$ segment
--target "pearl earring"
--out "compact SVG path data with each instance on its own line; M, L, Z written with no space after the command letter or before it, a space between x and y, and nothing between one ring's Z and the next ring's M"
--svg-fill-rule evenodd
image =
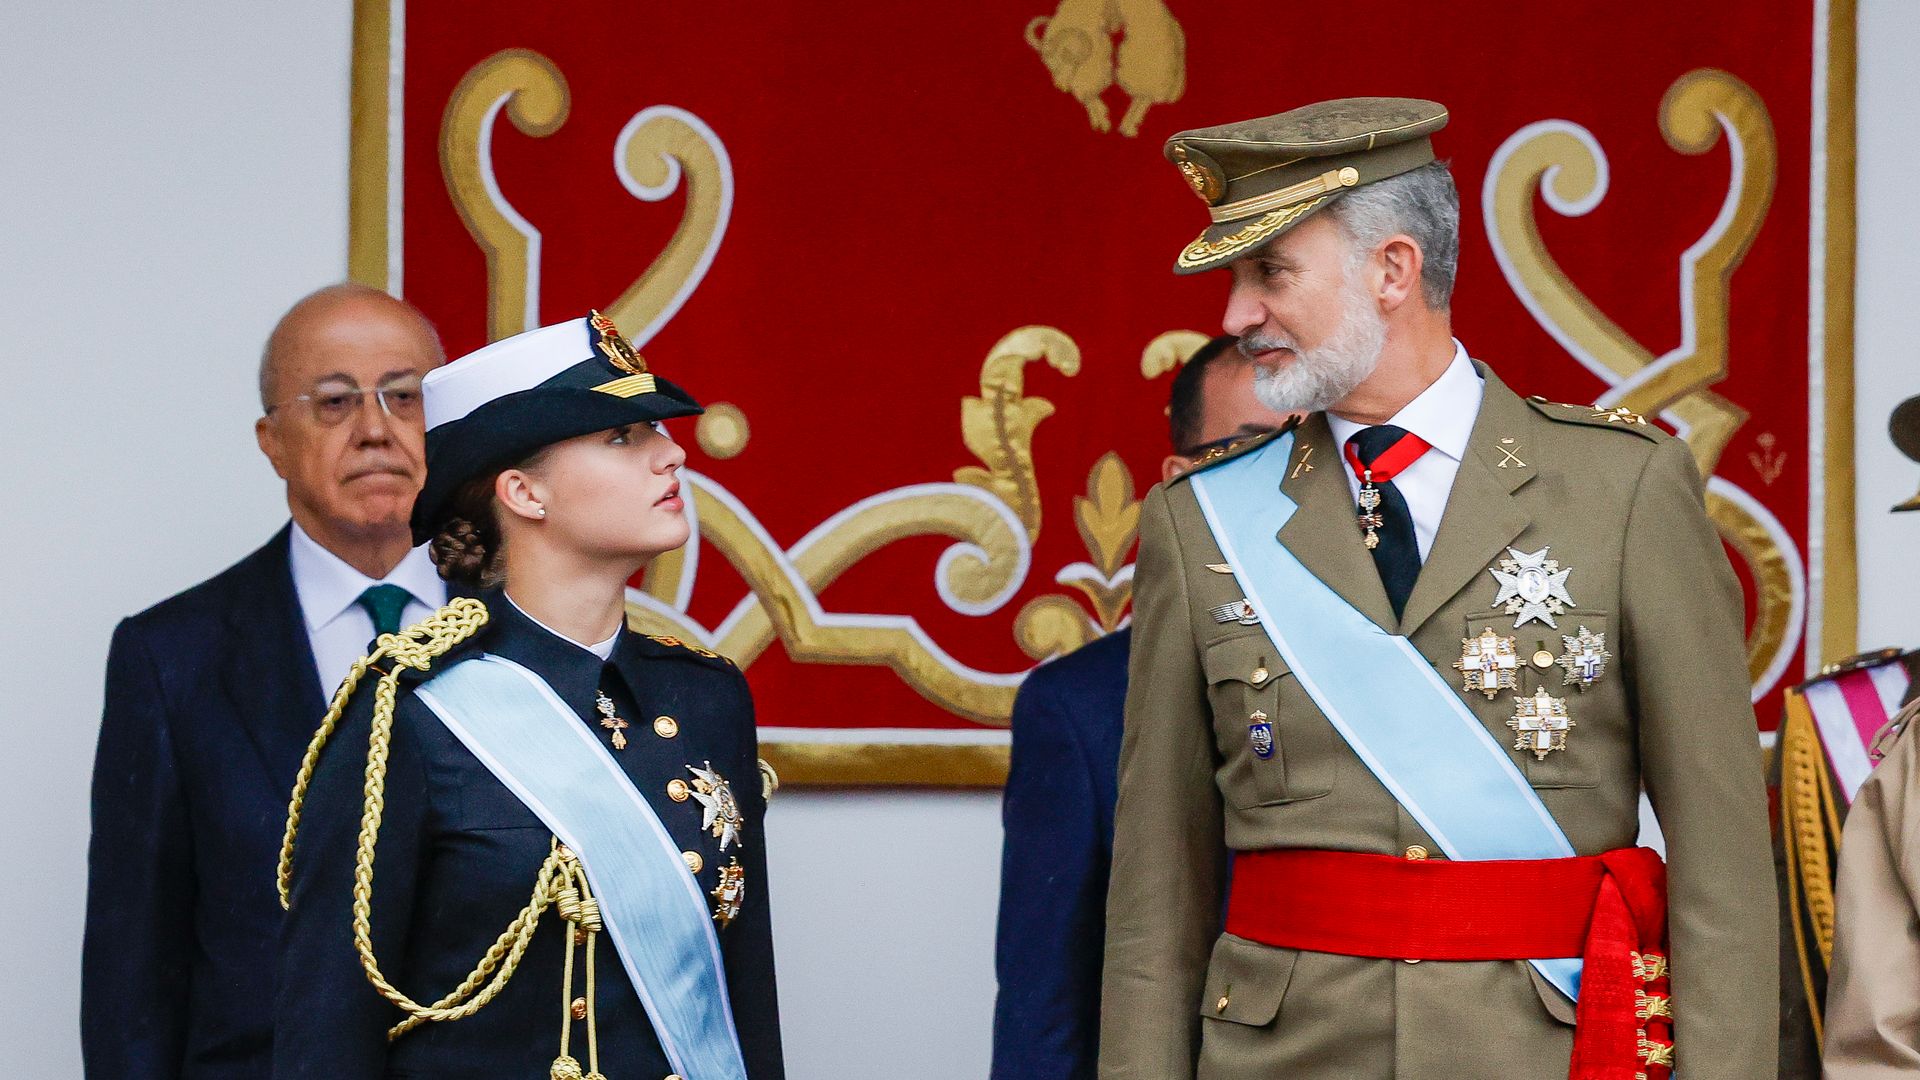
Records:
M547 509L544 507L538 507L537 512L538 516L544 519L547 515Z

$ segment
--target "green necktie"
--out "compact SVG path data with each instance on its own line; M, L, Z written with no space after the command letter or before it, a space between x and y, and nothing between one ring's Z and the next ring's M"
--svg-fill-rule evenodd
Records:
M367 611L373 622L376 637L383 634L396 633L402 626L401 617L406 605L411 601L411 594L399 585L381 584L367 588L358 598L356 602Z

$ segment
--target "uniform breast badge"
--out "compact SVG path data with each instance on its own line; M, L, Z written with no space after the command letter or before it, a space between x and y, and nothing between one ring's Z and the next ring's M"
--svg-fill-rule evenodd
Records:
M1567 717L1565 701L1550 695L1542 687L1533 696L1516 698L1516 715L1506 723L1517 734L1513 750L1531 750L1539 760L1544 760L1551 752L1565 749L1568 730L1576 725Z
M1576 606L1567 590L1566 582L1571 570L1561 568L1557 561L1547 558L1549 546L1532 553L1522 553L1509 546L1508 557L1489 570L1500 586L1492 607L1504 608L1507 614L1515 616L1515 629L1535 619L1557 629L1553 616L1563 614L1568 607Z
M1237 623L1241 625L1257 625L1260 620L1248 600L1243 598L1231 603L1216 606L1209 611L1211 615L1218 624Z
M1477 638L1462 638L1462 655L1453 665L1462 673L1464 692L1483 692L1490 701L1502 690L1516 690L1516 677L1520 664L1513 637L1499 635L1489 626Z
M625 749L627 742L624 732L630 725L628 721L618 716L613 702L603 691L596 691L596 709L601 714L600 726L611 732L610 741L616 751Z
M736 857L718 871L718 884L709 894L714 902L713 919L724 929L738 915L746 894L746 883L744 870Z
M1264 711L1256 710L1249 717L1249 735L1251 747L1256 757L1265 760L1272 758L1274 750L1274 744L1272 728Z
M1578 685L1583 693L1600 679L1611 656L1605 648L1605 633L1592 633L1582 624L1576 636L1561 635L1565 651L1557 660L1564 672L1563 685Z
M704 762L702 767L685 766L694 777L692 794L703 810L702 826L718 841L722 852L739 840L744 828L744 817L728 781L712 770L710 762Z

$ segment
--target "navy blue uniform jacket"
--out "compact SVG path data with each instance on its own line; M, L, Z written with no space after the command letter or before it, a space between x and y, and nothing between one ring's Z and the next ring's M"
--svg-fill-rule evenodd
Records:
M745 872L747 892L739 915L718 932L732 1009L751 1080L780 1080L783 1075L767 885L764 810L751 699L743 674L726 661L623 629L609 662L537 626L495 590L483 597L491 618L478 634L434 662L436 671L483 652L511 659L539 674L600 738L595 691L605 685L620 717L630 720L626 749L612 753L678 845L702 857L696 874L702 894L717 887L720 868L737 857ZM559 1049L565 925L551 908L543 915L519 969L497 998L468 1018L422 1026L389 1043L385 1032L404 1016L370 985L351 940L350 906L374 691L369 678L322 755L308 794L295 854L293 896L282 935L273 1070L275 1080L374 1080L383 1076L467 1080L545 1076ZM373 878L372 942L385 976L417 1001L432 1002L456 988L528 900L539 868L550 852L551 832L410 691L426 676L407 672L396 709ZM597 1016L601 1072L617 1079L666 1077L672 1070L608 935L601 935L597 946ZM746 821L742 841L722 853L694 798L676 802L668 794L671 780L693 781L688 767L709 765L729 782ZM571 1055L587 1065L586 1025L575 1024ZM678 721L663 734L653 724L660 715Z
M288 564L288 529L220 575L120 623L112 639L92 792L92 832L83 965L81 1031L86 1074L92 1080L253 1080L268 1071L274 950L280 911L272 881L290 787L304 747L325 706Z
M1005 835L996 955L998 989L993 1028L992 1080L1091 1080L1095 1076L1106 903L1131 633L1124 629L1033 670L1018 692L1013 711L1011 768L1003 805Z

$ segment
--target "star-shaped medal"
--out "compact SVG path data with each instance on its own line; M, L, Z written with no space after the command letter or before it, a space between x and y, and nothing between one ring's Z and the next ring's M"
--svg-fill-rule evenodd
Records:
M743 814L728 782L711 768L711 762L703 762L704 767L687 766L688 771L694 775L692 796L703 808L702 826L719 841L720 850L724 852L730 845L739 842L744 826Z
M1507 551L1510 558L1501 560L1497 568L1488 569L1500 586L1492 607L1504 608L1507 614L1515 616L1515 629L1534 619L1556 629L1557 625L1553 617L1576 605L1567 591L1566 582L1571 570L1561 568L1555 560L1547 558L1549 546L1532 553L1522 553L1510 546Z

